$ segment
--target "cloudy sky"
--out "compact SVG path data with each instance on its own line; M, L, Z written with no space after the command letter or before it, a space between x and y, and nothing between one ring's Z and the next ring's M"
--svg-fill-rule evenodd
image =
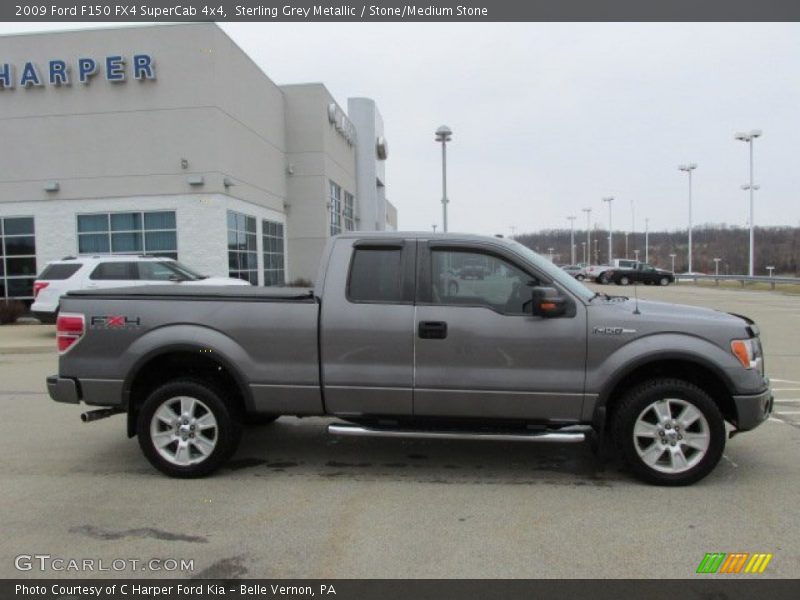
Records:
M765 132L756 142L756 224L800 224L800 24L411 24L227 23L220 25L278 84L322 80L343 106L350 95L374 97L384 116L390 149L387 171L389 199L398 207L401 229L427 229L441 222L441 153L432 133L443 123L455 132L448 150L450 230L503 234L568 226L567 215L576 215L585 224L584 207L592 207L592 222L608 223L608 209L600 198L614 195L614 229L632 227L631 201L635 204L636 229L641 231L648 216L651 230L685 228L688 219L687 178L676 167L686 161L699 163L694 176L694 223L747 224L749 196L739 188L748 178L748 146L733 139L734 132L756 128ZM0 33L47 29L41 24L25 25L2 23ZM77 28L76 23L50 28Z

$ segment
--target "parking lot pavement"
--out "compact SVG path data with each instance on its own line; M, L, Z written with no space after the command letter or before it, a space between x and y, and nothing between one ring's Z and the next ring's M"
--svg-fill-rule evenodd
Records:
M79 407L54 403L45 396L44 377L57 369L55 353L23 355L0 354L0 506L4 535L0 537L0 577L89 576L93 573L16 571L14 556L39 553L75 559L166 558L194 560L193 572L135 571L134 576L255 577L692 577L706 552L767 552L775 555L762 577L795 577L800 559L800 414L800 298L762 292L673 287L636 289L641 298L698 304L752 316L762 328L768 371L776 389L777 414L757 430L731 439L720 465L708 478L689 488L667 489L639 484L615 463L600 465L584 445L544 445L479 442L328 438L324 430L328 420L285 418L270 426L248 430L238 455L218 474L204 480L173 481L154 471L140 454L136 441L125 439L123 416L82 425ZM132 572L97 572L93 576L132 576ZM632 288L597 288L632 295Z

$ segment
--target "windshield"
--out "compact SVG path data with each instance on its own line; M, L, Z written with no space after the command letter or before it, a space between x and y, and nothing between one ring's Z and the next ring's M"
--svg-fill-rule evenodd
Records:
M165 261L163 264L178 274L182 278L190 280L197 280L204 279L205 277L186 266L176 261Z
M590 300L595 294L590 289L563 270L531 249L513 240L507 240L515 251L544 272L560 285L586 301Z

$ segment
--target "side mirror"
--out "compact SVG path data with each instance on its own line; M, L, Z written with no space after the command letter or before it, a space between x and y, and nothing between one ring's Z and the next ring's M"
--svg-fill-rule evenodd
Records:
M546 318L550 318L562 316L566 313L568 306L567 300L555 288L538 286L531 289L531 315Z

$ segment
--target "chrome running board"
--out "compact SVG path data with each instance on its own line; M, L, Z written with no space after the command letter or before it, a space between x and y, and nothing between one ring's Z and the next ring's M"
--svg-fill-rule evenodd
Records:
M577 443L584 441L586 436L584 431L533 431L529 433L513 433L470 431L449 431L373 428L343 423L336 423L328 425L328 433L333 435L357 437L375 437L398 438L466 440L507 441L536 442Z

